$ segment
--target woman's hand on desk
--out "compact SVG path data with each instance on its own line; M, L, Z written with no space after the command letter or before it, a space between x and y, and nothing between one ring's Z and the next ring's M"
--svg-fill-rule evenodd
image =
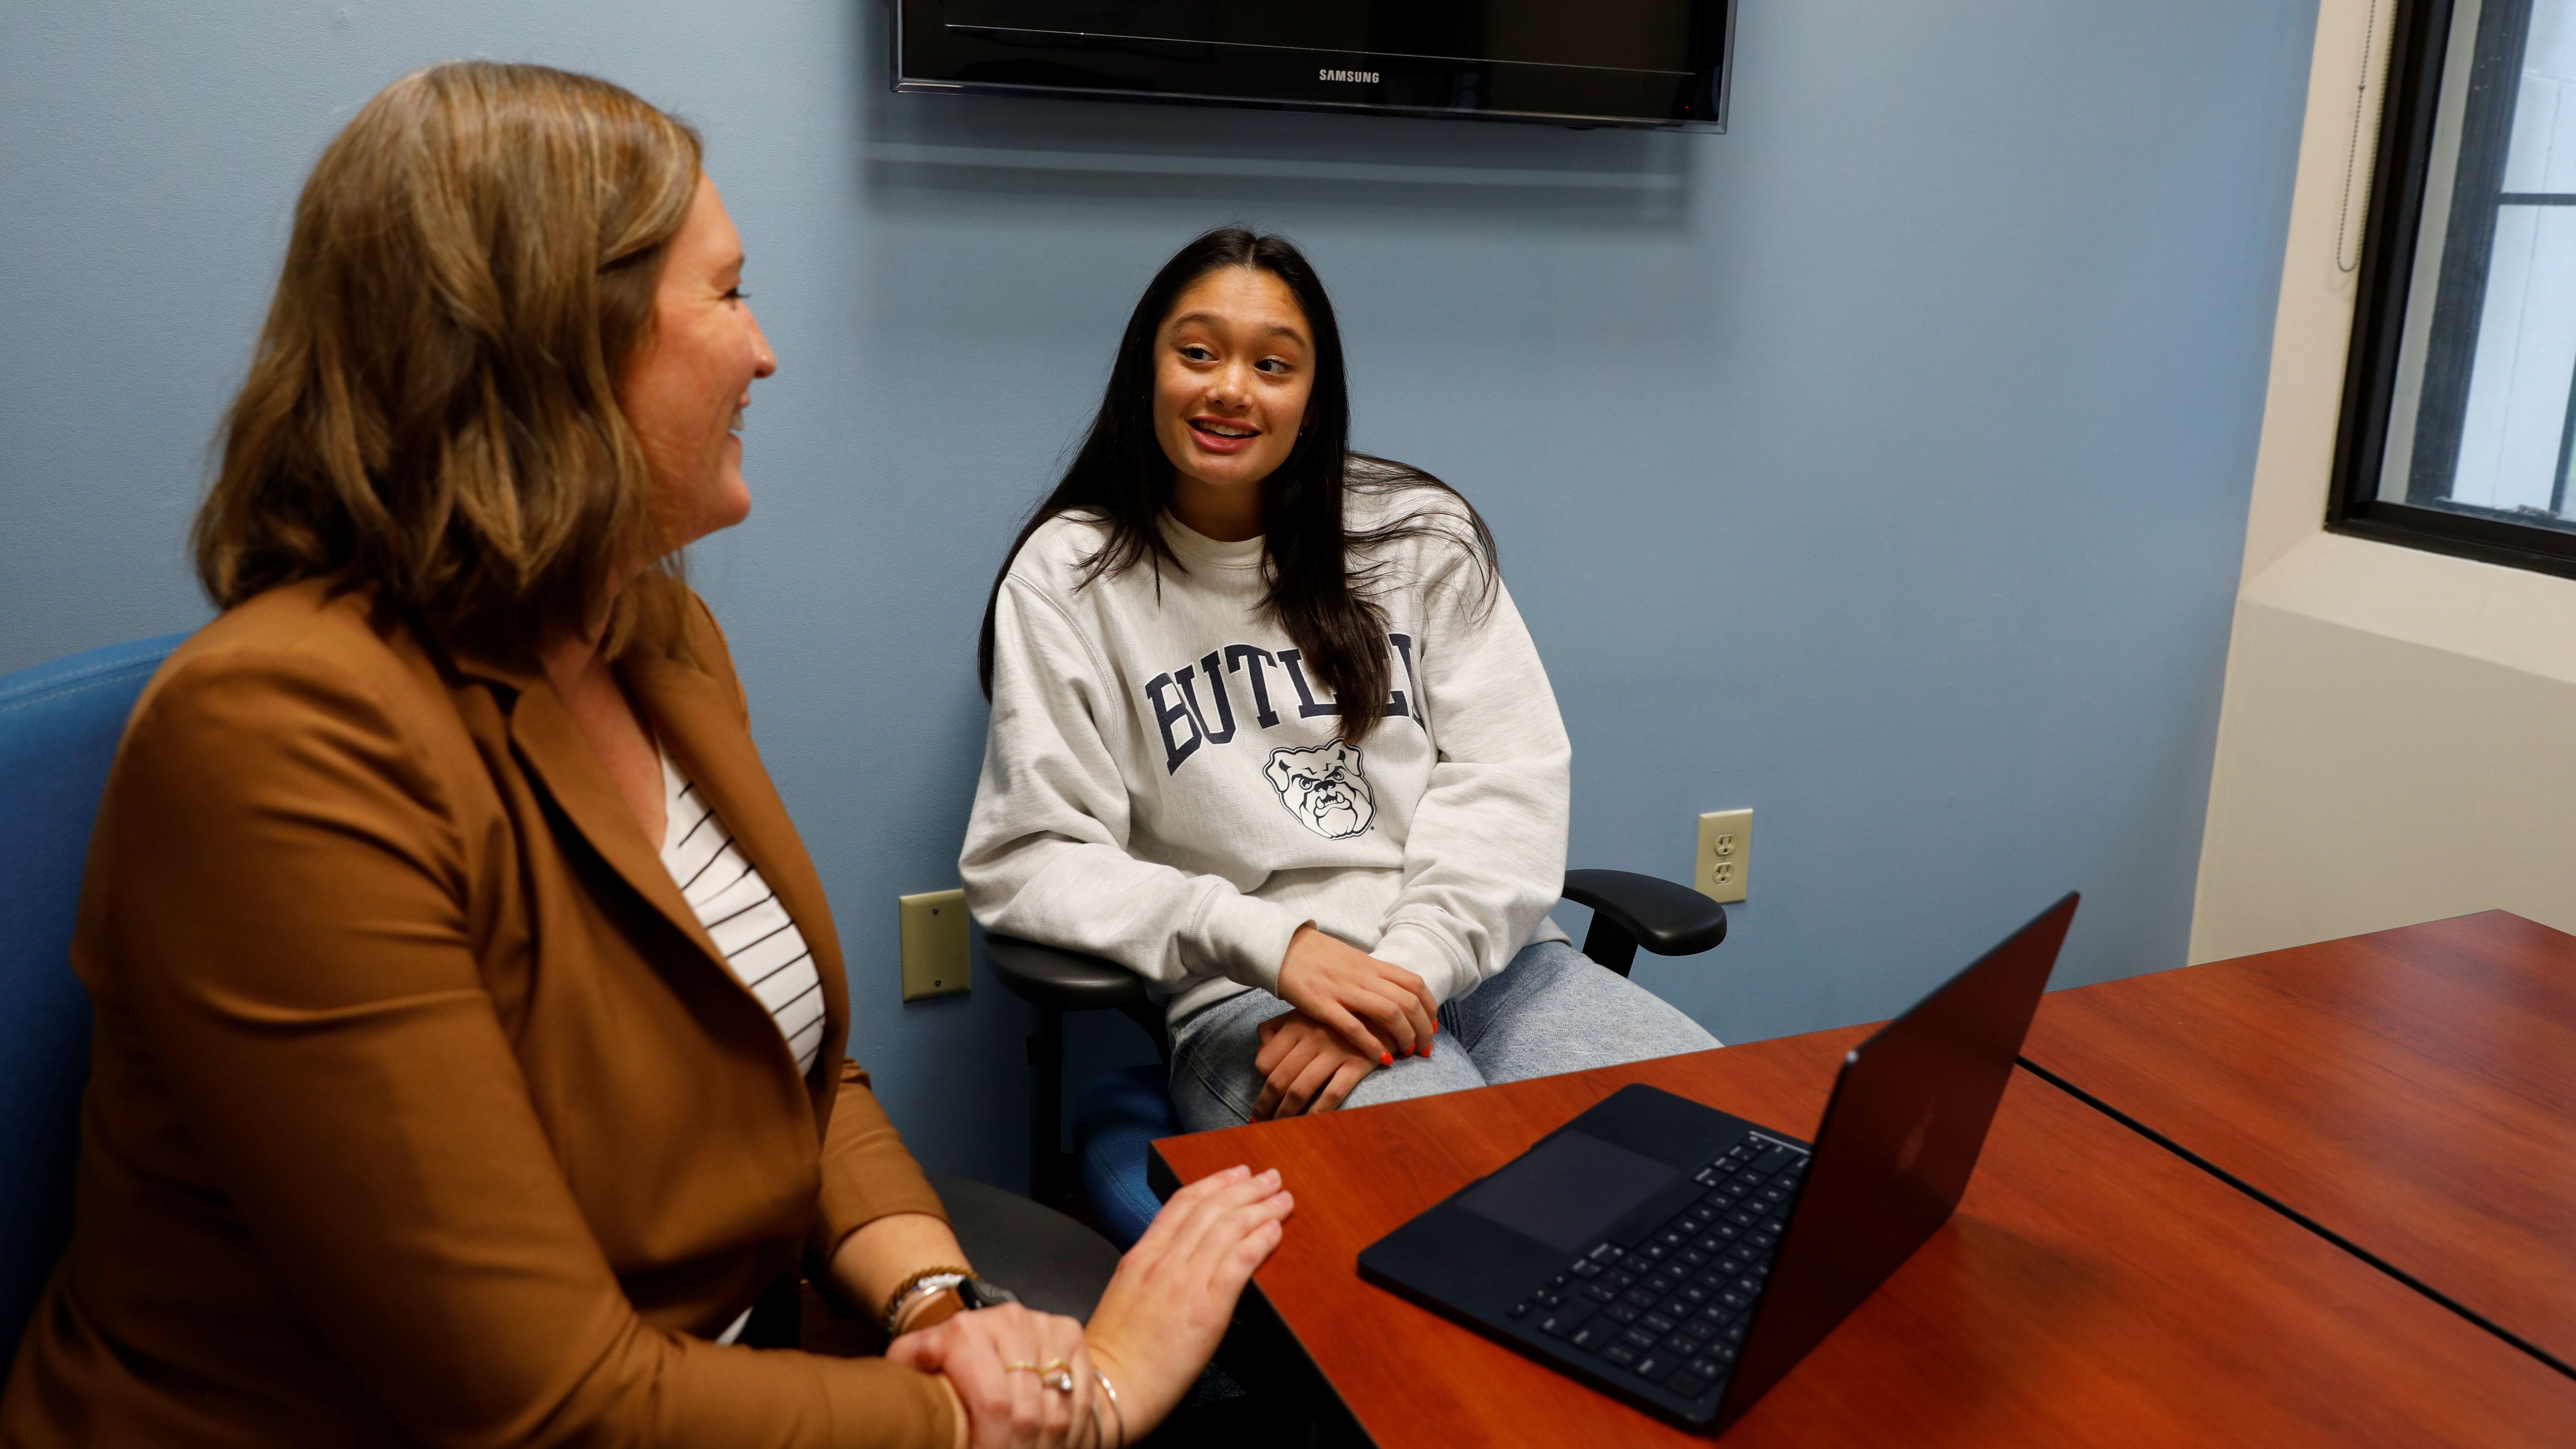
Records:
M1255 1068L1266 1078L1252 1113L1254 1121L1337 1109L1365 1076L1380 1064L1377 1054L1362 1056L1333 1031L1302 1012L1292 1011L1260 1023L1261 1046L1255 1057Z
M1118 1388L1118 1409L1099 1403L1109 1449L1119 1445L1117 1421L1123 1415L1128 1445L1145 1435L1176 1407L1196 1381L1229 1323L1244 1285L1281 1240L1284 1220L1295 1206L1275 1169L1257 1175L1239 1165L1182 1188L1164 1205L1142 1239L1128 1252L1090 1320L1088 1335L1094 1359Z
M1351 1047L1383 1065L1427 1047L1436 1032L1437 1003L1423 980L1408 970L1369 955L1307 924L1298 929L1281 964L1278 995L1311 1019L1339 1032Z
M946 1378L965 1412L965 1449L1091 1449L1093 1400L1098 1391L1083 1325L1074 1319L1034 1312L1018 1304L957 1314L931 1328L898 1338L887 1348L887 1360ZM1046 1386L1045 1378L1068 1373L1072 1387L1070 1394ZM1100 1407L1104 1425L1115 1424L1104 1403Z

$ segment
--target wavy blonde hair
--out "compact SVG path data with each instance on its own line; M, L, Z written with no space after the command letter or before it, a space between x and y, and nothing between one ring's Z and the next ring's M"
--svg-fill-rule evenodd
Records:
M464 61L414 71L376 95L326 149L302 192L280 281L247 377L223 424L220 467L191 534L204 589L226 609L279 585L316 577L372 593L380 624L403 618L450 645L522 665L609 618L611 652L645 640L673 642L685 592L674 558L627 585L635 560L662 555L645 458L614 391L621 370L649 337L662 262L696 192L703 143L689 125L607 81L537 66Z

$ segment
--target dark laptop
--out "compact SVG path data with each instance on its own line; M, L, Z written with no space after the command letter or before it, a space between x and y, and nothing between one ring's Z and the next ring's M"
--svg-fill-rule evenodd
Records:
M1632 1403L1691 1426L1731 1425L1948 1218L1962 1195L2079 899L2072 893L1847 1054L1814 1145L1648 1086L1629 1085L1543 1138L1518 1158L1410 1221L1360 1254L1362 1276Z

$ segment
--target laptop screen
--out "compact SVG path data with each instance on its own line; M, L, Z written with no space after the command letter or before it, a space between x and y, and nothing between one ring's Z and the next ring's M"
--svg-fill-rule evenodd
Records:
M1459 1196L1457 1206L1563 1252L1577 1250L1681 1174L1679 1169L1577 1130L1562 1131Z

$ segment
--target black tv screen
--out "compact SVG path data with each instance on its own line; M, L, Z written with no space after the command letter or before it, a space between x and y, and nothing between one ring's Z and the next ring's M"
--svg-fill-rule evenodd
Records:
M898 91L1010 92L1296 109L1388 112L1599 126L1724 130L1734 0L895 0L894 85Z

